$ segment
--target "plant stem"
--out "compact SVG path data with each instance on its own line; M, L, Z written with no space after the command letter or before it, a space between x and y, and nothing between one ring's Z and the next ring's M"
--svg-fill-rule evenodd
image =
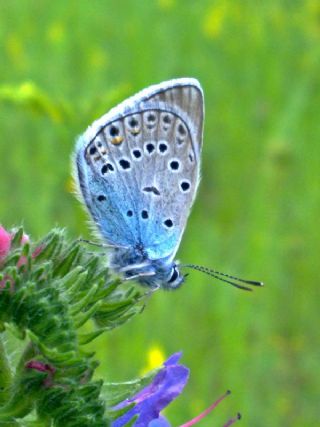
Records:
M10 387L12 382L12 378L10 366L8 358L7 359L6 349L1 336L0 334L0 406L4 405L9 399L10 397Z

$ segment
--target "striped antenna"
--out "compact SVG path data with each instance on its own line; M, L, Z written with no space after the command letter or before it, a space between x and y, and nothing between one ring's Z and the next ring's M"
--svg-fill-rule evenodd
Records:
M202 266L201 266L194 264L183 264L179 267L185 268L189 268L202 272L219 280L229 284L237 288L248 291L252 291L252 288L242 285L236 282L244 283L248 285L254 286L258 286L260 287L264 285L263 282L256 281L243 279L234 276L219 272L215 270ZM231 280L228 279L233 279Z

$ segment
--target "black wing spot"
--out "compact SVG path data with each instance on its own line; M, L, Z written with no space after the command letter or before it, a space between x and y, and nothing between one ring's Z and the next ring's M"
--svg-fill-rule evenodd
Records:
M151 112L146 115L146 119L147 123L146 122L146 127L151 130L155 127L156 123L156 121L157 117L156 117L155 113Z
M97 148L95 146L91 146L89 150L89 154L92 155L93 155L97 152Z
M120 132L118 127L113 125L112 125L109 130L110 136L114 137L118 136Z
M150 192L154 194L155 195L160 196L160 193L158 189L154 186L149 186L151 187L144 187L143 190L145 192Z
M141 158L142 154L140 150L138 149L134 149L132 152L133 156L137 159Z
M181 188L183 192L187 192L190 188L190 183L187 181L182 181L180 185Z
M180 123L178 126L178 133L183 136L186 135L186 130L184 126Z
M132 210L128 210L127 212L127 216L130 217L134 216L133 215L133 211Z
M163 116L163 121L165 124L169 124L171 123L171 119L170 116L166 114L166 115Z
M131 117L128 121L128 126L129 124L131 134L135 136L137 136L138 135L140 131L139 127L139 123L137 119L135 117Z
M176 137L176 141L178 145L182 145L185 141L185 137L187 133L186 129L184 125L180 123L177 128L178 135Z
M101 172L103 175L107 173L108 171L108 165L106 164L104 164L101 169Z
M101 202L106 200L106 197L103 195L98 195L97 199L100 203Z
M170 163L170 168L175 171L177 171L179 169L180 165L178 161L176 160L172 160Z
M101 169L101 172L104 176L108 171L112 171L110 172L114 171L114 168L112 164L108 163L107 163L103 165Z
M143 219L147 219L149 217L148 212L147 210L142 210L141 215L141 216Z
M173 227L173 221L169 218L164 221L164 225L169 228Z
M192 154L190 153L188 157L189 157L190 162L193 163L194 159Z
M137 127L138 126L138 122L135 118L131 118L129 121L129 126L133 128Z
M128 160L122 159L119 162L120 165L124 170L129 169L130 169L130 162Z
M168 149L168 148L167 144L163 143L160 143L159 146L159 150L161 154L162 152L162 154L166 152Z
M146 144L146 149L149 154L150 154L154 151L155 147L153 143L150 143Z

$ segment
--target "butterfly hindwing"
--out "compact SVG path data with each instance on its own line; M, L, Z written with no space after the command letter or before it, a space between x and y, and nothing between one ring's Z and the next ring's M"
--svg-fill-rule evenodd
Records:
M87 207L104 238L111 244L132 246L142 243L151 259L174 255L178 247L196 191L199 180L199 162L202 138L203 110L203 100L201 88L194 79L178 79L148 88L122 103L93 124L79 141L76 152L78 182Z

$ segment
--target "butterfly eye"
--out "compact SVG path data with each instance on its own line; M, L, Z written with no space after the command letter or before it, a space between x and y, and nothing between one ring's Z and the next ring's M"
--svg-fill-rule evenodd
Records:
M179 275L179 273L176 267L174 266L172 269L171 277L170 278L168 282L168 283L172 283L175 282Z
M179 270L176 265L174 265L171 270L171 275L165 287L168 289L176 289L180 287L183 284L184 280L184 276L180 274Z

